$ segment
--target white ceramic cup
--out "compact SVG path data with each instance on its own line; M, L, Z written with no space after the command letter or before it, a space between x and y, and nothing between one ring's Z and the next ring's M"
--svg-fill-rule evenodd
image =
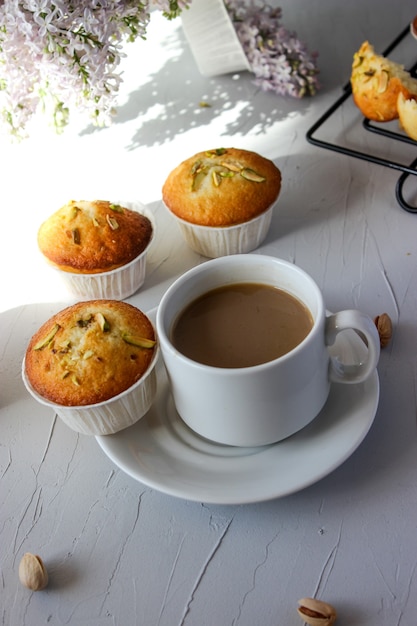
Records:
M374 372L378 362L380 350L379 337L374 323L368 316L356 310L347 310L327 315L320 289L309 275L293 264L277 258L254 254L220 257L206 262L185 273L172 284L163 296L157 312L156 325L160 346L176 408L183 421L196 433L215 442L237 446L258 446L277 442L299 431L316 417L327 400L331 383L361 383ZM290 352L274 360L253 366L240 368L220 368L198 363L180 353L173 345L170 336L175 321L187 305L206 292L224 285L249 282L261 283L283 289L303 302L311 312L314 323L307 337ZM367 343L367 359L361 363L345 365L340 358L330 355L327 346L332 345L338 333L346 329L355 329Z

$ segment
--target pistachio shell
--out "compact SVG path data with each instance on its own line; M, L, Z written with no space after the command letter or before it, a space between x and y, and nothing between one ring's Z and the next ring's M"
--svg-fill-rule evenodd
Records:
M332 626L336 619L336 612L333 606L323 601L312 598L303 598L298 602L299 606L297 610L304 621L306 623L310 626Z
M19 577L20 581L24 586L33 591L43 590L48 585L48 574L42 560L38 555L34 555L30 553L25 553L23 556L19 565Z
M385 348L389 343L392 337L393 330L392 323L391 319L387 313L384 313L375 317L374 322L377 328L380 340L380 347Z

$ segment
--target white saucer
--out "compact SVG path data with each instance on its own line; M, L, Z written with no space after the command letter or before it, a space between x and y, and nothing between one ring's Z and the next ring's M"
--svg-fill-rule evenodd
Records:
M143 484L167 494L193 501L217 504L240 504L258 502L285 496L298 491L320 480L341 465L359 446L371 427L377 410L379 395L379 380L376 372L364 383L354 385L333 384L325 407L313 422L295 435L274 445L255 448L236 448L213 443L198 436L183 423L175 410L163 364L157 365L158 389L156 400L147 415L134 425L116 434L96 438L106 455L123 471ZM365 349L363 343L353 331L346 331L337 338L338 351L342 349L344 362L352 362L362 358ZM148 316L155 317L153 310Z

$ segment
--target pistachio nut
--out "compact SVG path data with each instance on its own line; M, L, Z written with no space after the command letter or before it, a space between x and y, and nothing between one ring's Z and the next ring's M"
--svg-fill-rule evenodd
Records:
M333 606L325 602L312 598L302 598L299 602L298 612L306 624L310 626L331 626L336 621L336 612Z
M119 228L119 224L116 219L112 217L108 214L106 214L106 220L111 229L112 230L114 231L118 229Z
M51 330L46 336L36 343L36 345L32 348L36 351L41 350L49 345L52 341L58 331L60 327L60 325L59 324L55 324L53 328Z
M380 74L378 80L378 87L377 92L379 93L383 93L387 90L390 78L388 71L383 69Z
M38 555L34 555L30 553L25 553L22 558L19 565L19 577L21 584L33 591L38 591L44 589L48 583L48 574L46 569L42 560Z
M108 332L110 329L110 325L109 323L101 312L96 313L96 319L103 333L104 332Z
M243 168L240 173L242 177L249 181L256 182L264 182L266 179L250 168Z
M380 340L380 347L385 348L391 340L392 334L392 323L390 318L387 313L383 313L383 314L376 316L374 320L375 325L376 325Z
M129 344L136 347L148 349L152 348L156 345L156 341L149 339L141 337L137 337L130 335L126 333L122 333L122 338L125 343Z
M76 245L80 245L81 241L81 239L80 232L78 228L74 228L72 231L72 235L73 243Z

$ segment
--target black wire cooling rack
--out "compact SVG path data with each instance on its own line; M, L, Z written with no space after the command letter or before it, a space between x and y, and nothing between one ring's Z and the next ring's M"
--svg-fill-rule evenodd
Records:
M343 89L343 93L336 101L318 120L309 130L306 135L307 141L313 145L340 153L386 167L403 172L397 182L395 192L397 201L403 209L409 212L417 213L417 207L410 204L404 199L404 186L409 176L417 176L417 158L413 160L411 164L407 164L382 158L377 155L362 151L319 139L315 135L341 106L351 97L352 93L350 82ZM392 130L383 124L376 124L366 118L362 118L362 127L367 131L394 140L417 146L417 142L404 134ZM402 41L410 32L410 26L408 25L386 49L382 54L387 57ZM408 70L410 74L415 77L417 72L417 62Z

